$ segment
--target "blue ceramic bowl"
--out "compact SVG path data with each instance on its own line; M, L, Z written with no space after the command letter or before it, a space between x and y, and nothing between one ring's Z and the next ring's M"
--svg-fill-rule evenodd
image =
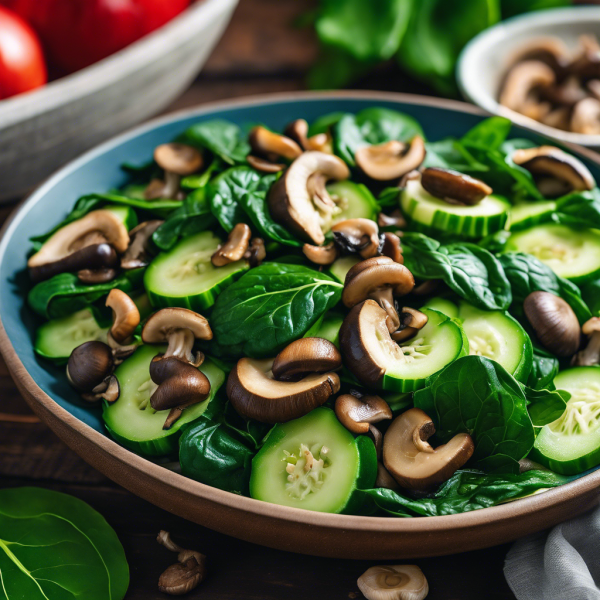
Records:
M202 485L171 472L120 447L108 438L98 409L83 405L65 379L64 371L35 356L32 342L39 319L26 307L25 298L30 285L26 270L26 256L30 246L29 237L46 232L66 215L80 195L122 186L127 179L120 166L123 162L144 163L150 159L155 146L170 140L194 122L221 117L241 126L261 122L277 130L298 117L311 121L332 111L356 112L372 105L405 111L420 122L428 139L435 140L448 136L459 136L487 116L471 105L422 97L366 92L279 95L212 105L159 119L106 143L63 168L34 193L5 227L0 246L0 309L0 348L19 388L38 415L91 464L133 492L187 518L229 534L268 545L312 554L359 558L392 558L449 553L500 543L551 525L595 503L600 473L591 474L574 483L516 503L461 515L423 519L385 519L323 514L265 504ZM572 148L600 181L599 159L587 150ZM525 136L539 143L548 143L544 137L516 126L511 136ZM305 533L307 524L322 541L318 545ZM479 529L479 535L464 534ZM523 518L535 512L535 518ZM349 548L348 539L356 541Z

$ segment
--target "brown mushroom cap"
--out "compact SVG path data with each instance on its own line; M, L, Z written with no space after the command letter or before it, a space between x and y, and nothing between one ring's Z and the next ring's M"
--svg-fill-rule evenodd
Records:
M177 143L169 143L156 146L154 153L154 158L159 167L168 172L174 173L177 175L184 176L191 175L203 167L203 158L199 151L195 148L188 145Z
M99 341L90 341L80 345L73 350L69 358L66 371L69 382L80 392L92 392L94 388L101 384L112 372L114 367L114 363L112 351L108 345Z
M515 65L507 74L499 99L500 104L510 109L521 113L529 101L531 103L530 96L531 92L537 89L552 86L555 82L556 76L552 68L543 62L534 60L527 60Z
M573 310L565 300L551 293L542 291L537 291L529 294L524 301L524 311L527 318L540 342L544 347L557 356L562 357L573 356L580 346L580 328L578 320Z
M124 292L116 288L111 290L106 299L106 306L112 309L113 317L113 323L110 330L110 334L117 343L123 343L133 334L140 321L140 314L136 305L130 297Z
M472 457L474 450L474 445L470 435L463 433L455 435L447 444L432 448L427 441L436 431L431 419L420 409L412 408L397 417L392 423L384 436L383 455L384 466L403 488L424 491L431 490L448 479Z
M37 267L59 261L88 246L95 245L109 244L120 254L126 251L129 244L129 235L124 224L113 212L103 209L92 211L82 218L72 222L56 231L44 244L40 250L28 259L28 268Z
M333 155L320 152L313 151L302 153L290 166L271 188L267 197L270 213L274 220L288 228L302 239L321 246L325 238L321 226L321 216L319 210L336 206L325 189L325 183L329 180L338 180L347 179L350 174L348 167L341 159Z
M367 600L424 600L429 592L428 583L420 568L414 565L385 565L370 567L357 581L358 587Z
M128 270L146 267L150 264L152 257L150 249L151 239L154 232L165 222L162 220L153 220L143 222L138 225L129 232L130 242L128 247L121 259L121 268Z
M514 152L512 156L512 161L534 174L546 176L563 181L574 191L592 190L595 186L595 181L589 170L580 160L557 147L549 146L541 146L536 148L520 149Z
M248 249L252 233L250 227L244 223L237 223L231 231L225 244L219 247L217 251L212 255L211 260L212 264L216 267L221 267L231 263L242 259Z
M285 381L297 380L310 373L324 373L334 371L342 367L341 354L335 345L325 339L316 337L299 338L292 342L277 355L273 362L272 369L273 376L276 380Z
M420 311L409 307L403 307L400 313L400 325L397 331L393 332L391 335L392 339L397 342L403 342L415 336L428 322L428 317Z
M285 164L272 162L260 157L259 157L250 154L246 156L246 160L251 167L258 171L266 173L277 173L281 171L285 168Z
M337 222L330 228L337 243L348 250L358 253L362 258L367 259L377 256L379 245L379 229L377 223L371 219L361 218L354 218Z
M415 136L408 145L395 140L376 145L366 146L356 151L355 158L357 165L365 174L373 179L381 181L387 181L400 178L409 172L419 167L426 158L426 149L424 139L420 136Z
M334 243L332 242L324 246L317 246L309 244L304 244L302 250L303 253L312 263L322 265L328 265L333 263L338 257L338 251Z
M370 424L376 423L383 420L392 419L392 412L387 402L380 397L375 395L369 395L358 398L350 394L342 394L336 399L335 406L335 411L336 415L342 424L350 431L356 434L365 434L369 432Z
M425 190L434 196L443 200L457 202L468 205L474 205L478 203L493 192L492 188L480 180L453 170L434 167L428 167L422 172L421 179L421 184Z
M272 372L273 359L261 360L242 358L230 372L227 383L227 395L234 409L244 417L267 423L280 423L301 417L326 402L329 397L339 391L340 381L336 372L311 374L298 381L288 382L274 380Z
M399 236L390 232L385 232L383 235L383 243L381 249L381 254L390 258L395 262L402 264L404 261L401 243Z
M289 160L297 158L302 152L300 146L293 140L286 136L275 133L262 126L256 126L251 131L249 135L249 142L252 150L260 155L273 155L280 156Z

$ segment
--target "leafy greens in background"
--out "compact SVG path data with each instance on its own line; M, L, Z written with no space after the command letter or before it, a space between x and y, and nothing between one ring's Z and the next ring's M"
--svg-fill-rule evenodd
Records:
M2 598L12 599L21 598L28 600L71 600L76 597L88 600L120 600L125 596L129 583L129 570L123 549L115 533L102 516L81 500L64 494L40 488L27 487L0 490L0 569L2 584Z
M462 0L456 3L445 0L371 0L367 2L360 0L321 0L315 17L315 28L322 47L321 56L309 76L309 85L319 88L342 87L352 82L378 63L395 56L402 67L411 75L426 82L443 94L458 95L454 77L456 61L464 45L478 33L501 20L521 13L571 4L571 0Z

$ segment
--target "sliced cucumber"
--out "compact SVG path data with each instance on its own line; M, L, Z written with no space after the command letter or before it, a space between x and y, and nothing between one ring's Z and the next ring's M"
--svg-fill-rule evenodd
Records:
M180 241L170 252L161 252L152 262L146 270L144 277L144 284L151 303L155 307L160 308L172 306L201 311L213 305L219 293L231 283L243 271L249 268L248 261L242 260L217 268L212 265L211 257L223 241L208 230Z
M339 332L344 319L343 315L332 311L327 313L313 325L303 337L317 337L325 339L329 341L339 348Z
M129 232L138 225L138 218L135 212L132 207L127 206L123 206L112 204L102 206L101 210L106 210L114 214L123 222L126 227Z
M91 309L87 308L65 317L51 320L45 323L37 329L34 347L36 354L60 364L66 363L72 351L78 346L88 341L106 341L108 329L99 326Z
M504 228L507 221L510 204L503 198L493 195L488 196L475 206L453 205L428 193L422 186L419 179L407 181L407 187L402 191L400 201L402 212L409 221L412 229L426 233L447 233L469 238L480 238L491 234Z
M347 256L337 259L329 268L329 274L341 283L345 282L346 275L349 270L356 264L361 260L354 256Z
M385 390L400 392L406 392L415 391L425 386L426 379L457 359L469 353L468 341L460 325L437 310L423 308L422 312L428 316L428 323L414 338L403 343L391 346L385 345L380 342L370 345L371 349L378 347L380 356L376 357L376 362L388 366L381 382L381 387ZM377 335L374 329L372 335Z
M565 225L551 223L537 226L514 234L509 238L505 248L505 252L516 251L528 253L534 256L547 265L558 275L577 283L597 278L600 274L600 231L589 229L575 229Z
M347 219L363 218L375 220L380 210L378 203L368 188L362 184L357 184L350 181L342 181L327 186L327 190L332 197L336 204L337 208L342 210L334 215L331 225Z
M250 494L252 498L281 505L316 511L333 513L352 512L357 506L359 499L356 490L374 487L377 469L377 459L374 445L371 440L363 436L356 438L340 423L331 409L321 407L298 419L277 425L271 430L265 443L253 460L250 481ZM314 461L311 469L307 465L307 459Z
M423 308L428 308L436 310L449 317L453 319L458 317L459 310L457 305L453 302L445 298L439 297L429 299Z
M522 202L512 207L510 212L509 225L511 231L520 231L550 221L556 209L556 202L552 201L540 201L538 202Z
M531 458L558 473L569 475L575 475L600 465L600 366L572 368L559 373L554 381L557 389L562 389L572 393L565 412L557 421L543 427L537 438L531 454Z
M169 410L155 411L149 404L150 397L157 386L152 381L149 374L149 367L153 357L166 349L148 345L139 347L131 357L118 367L115 373L120 385L120 398L111 404L105 402L103 409L103 418L107 429L115 440L136 453L152 456L163 456L177 451L179 434L181 427L202 415L225 380L225 373L211 361L207 359L200 369L210 381L211 391L208 399L184 410L181 417L167 430L162 429Z
M465 302L461 302L458 316L469 341L470 354L484 356L493 360L500 364L519 381L526 382L533 364L533 350L531 341L528 335L521 325L508 312L496 311L483 311Z

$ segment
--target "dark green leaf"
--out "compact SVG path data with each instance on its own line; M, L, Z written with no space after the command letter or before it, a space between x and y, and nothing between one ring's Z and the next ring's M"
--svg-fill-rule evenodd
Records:
M527 381L527 385L532 388L537 390L554 389L554 379L558 373L559 369L559 362L557 358L540 354L535 348L533 355L533 361L532 368Z
M570 6L572 4L572 0L501 0L501 8L502 18L505 19L522 13L566 6Z
M588 306L593 316L600 316L600 279L588 282L586 282L580 285L580 288L583 300Z
M554 220L569 225L587 227L600 228L600 191L596 187L593 191L576 192L572 193L557 200Z
M521 385L527 400L529 414L533 424L536 427L542 427L555 421L561 417L565 410L566 404L572 395L569 392L562 390L534 389L527 386Z
M461 138L462 145L481 148L489 150L498 150L506 140L510 132L512 125L510 120L503 117L495 116L484 120L476 125Z
M211 151L214 155L231 165L245 163L247 154L251 151L246 136L238 126L225 120L217 119L197 123L190 127L178 138L179 142L187 144Z
M318 118L314 122L310 124L308 135L311 136L316 135L321 133L325 133L329 132L334 125L343 117L344 117L346 113L337 111L337 112L329 113Z
M254 358L273 356L290 342L303 336L316 320L339 301L343 286L325 275L306 267L288 264L266 263L245 273L239 280L227 288L217 299L212 313L211 324L214 335L214 352L220 356L246 355Z
M77 598L88 600L121 600L125 596L129 583L129 570L123 549L115 533L102 516L81 500L64 494L40 488L26 487L0 490L0 569L2 585L0 598L13 600L71 600Z

